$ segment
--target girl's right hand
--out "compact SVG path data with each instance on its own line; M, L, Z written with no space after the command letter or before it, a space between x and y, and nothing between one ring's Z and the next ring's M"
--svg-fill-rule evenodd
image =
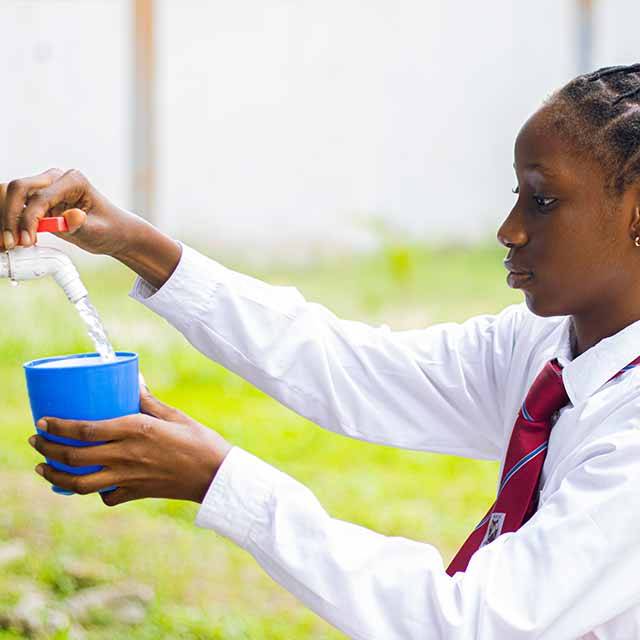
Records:
M29 246L36 242L36 229L41 218L64 215L69 228L68 232L54 232L55 235L91 253L108 255L116 257L126 254L128 243L135 234L134 229L145 223L142 219L115 206L94 188L84 175L77 170L63 171L59 169L51 169L39 175L10 181L6 184L0 184L0 224L3 232L0 236L0 250L13 249L16 245Z

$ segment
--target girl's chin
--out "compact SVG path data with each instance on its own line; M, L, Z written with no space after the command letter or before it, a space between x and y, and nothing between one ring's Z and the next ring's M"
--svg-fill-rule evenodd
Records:
M524 291L525 302L529 310L536 315L542 317L546 317L570 315L570 311L566 309L566 306L553 301L548 298L546 299L542 296L533 294L529 291Z

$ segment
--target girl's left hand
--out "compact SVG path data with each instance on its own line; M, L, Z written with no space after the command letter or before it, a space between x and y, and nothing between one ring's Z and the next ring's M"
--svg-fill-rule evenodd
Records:
M33 447L47 458L72 466L104 465L102 470L85 475L75 475L56 470L48 464L39 464L36 468L46 480L59 487L80 494L89 494L115 485L118 489L99 494L106 505L114 506L128 501L147 497L180 499L202 502L211 482L231 447L220 435L181 412L157 400L145 385L140 385L140 413L102 421L65 420L52 417L44 417L47 433L88 442L107 441L103 444L81 447L68 446L52 442L39 435L32 436L29 441ZM42 429L40 420L37 426Z

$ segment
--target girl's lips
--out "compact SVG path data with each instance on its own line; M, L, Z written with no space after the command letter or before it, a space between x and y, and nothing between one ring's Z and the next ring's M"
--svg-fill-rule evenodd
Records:
M533 278L533 274L529 272L520 272L510 271L507 277L507 282L510 288L522 288Z

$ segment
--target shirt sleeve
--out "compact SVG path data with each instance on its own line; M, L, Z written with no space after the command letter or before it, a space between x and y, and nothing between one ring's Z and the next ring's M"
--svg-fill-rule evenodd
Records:
M462 323L444 323L413 331L392 331L385 325L376 328L361 322L341 320L325 307L308 301L294 287L274 286L227 268L183 244L182 258L172 275L158 291L138 277L129 294L175 326L197 350L245 379L286 406L324 428L355 438L393 446L484 459L499 460L504 446L503 395L523 305L512 305L496 315L480 315Z
M640 434L637 430L619 434L614 441L596 442L576 454L571 468L557 490L519 531L504 534L475 553L465 571L448 577L440 555L434 546L400 537L388 537L350 523L331 518L306 487L243 450L233 447L212 483L198 513L196 524L224 535L251 553L266 572L308 607L352 638L363 640L468 640L480 638L519 640L577 638L640 602L637 586L640 552L636 534L640 526L640 501L637 488L640 480Z

